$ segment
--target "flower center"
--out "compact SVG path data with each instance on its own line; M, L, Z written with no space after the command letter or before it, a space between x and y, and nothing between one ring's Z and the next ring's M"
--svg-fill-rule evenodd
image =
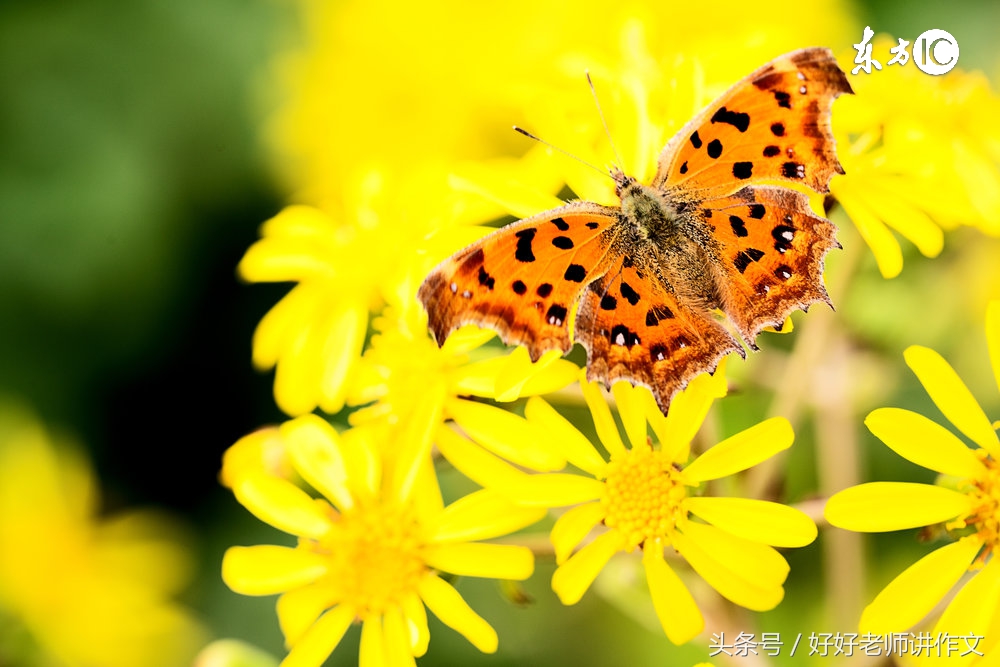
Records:
M991 551L1000 547L1000 465L983 450L979 448L976 453L987 470L987 474L975 479L968 480L959 488L972 498L974 508L970 515L961 520L961 527L971 527L983 541L985 547L980 553L976 562L980 565L984 564ZM949 528L960 527L949 524Z
M604 495L601 500L605 513L605 523L609 528L619 531L626 539L626 550L630 551L643 543L646 539L663 538L670 539L678 522L686 518L687 512L681 506L687 494L679 473L668 458L661 452L646 446L631 449L624 456L615 458L609 463Z
M330 558L331 568L323 583L331 588L331 600L355 606L360 618L382 614L390 608L398 608L408 594L414 593L421 578L428 571L423 559L419 524L408 510L372 505L356 507L340 516L333 528L314 548Z

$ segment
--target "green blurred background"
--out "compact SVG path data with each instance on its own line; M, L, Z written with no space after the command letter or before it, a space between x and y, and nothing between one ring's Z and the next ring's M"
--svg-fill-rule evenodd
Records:
M284 205L260 138L261 127L278 102L270 90L272 58L296 44L299 18L294 3L178 0L171 2L7 2L0 4L0 391L29 403L51 427L74 434L91 452L100 476L105 510L154 505L182 516L192 528L201 571L185 599L216 636L244 638L281 656L281 641L271 598L245 598L227 591L218 576L222 552L230 544L274 541L275 532L249 516L216 481L221 454L237 438L262 425L283 419L271 396L271 376L254 373L249 362L253 326L287 287L238 284L234 267L264 221ZM931 405L902 364L901 350L911 343L931 344L951 360L992 415L999 405L986 363L981 314L935 311L935 305L948 303L960 281L940 282L941 272L960 271L979 232L948 233L943 257L929 261L909 251L903 277L885 282L868 266L844 308L855 345L870 353L896 398ZM503 645L526 647L498 656L482 656L454 633L434 631L428 664L613 664L666 664L667 640L594 594L562 614L546 585L552 564L542 562L527 588L536 603L524 610L501 599L492 582L467 582L473 605L499 629ZM1000 63L996 37L1000 7L995 1L941 2L877 2L857 7L859 41L863 25L910 38L931 27L954 33L962 49L960 67L983 69L997 86ZM823 588L816 574L819 544L792 554L788 600L759 624L774 630L797 628L822 602ZM913 466L905 466L859 426L868 472L875 477L929 481ZM908 535L877 538L889 555L873 575L897 572L922 548ZM747 397L735 397L723 414L735 424L759 418L762 408ZM347 638L330 664L356 664L356 639ZM807 435L790 466L812 465ZM678 652L680 665L704 658L704 645ZM652 619L637 588L635 615Z

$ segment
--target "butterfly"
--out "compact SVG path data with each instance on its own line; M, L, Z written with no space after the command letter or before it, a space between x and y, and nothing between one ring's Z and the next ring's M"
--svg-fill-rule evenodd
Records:
M456 328L469 323L495 330L505 343L525 345L533 361L549 350L571 350L570 318L575 315L571 335L587 350L587 378L610 384L621 379L650 388L665 415L673 396L698 374L715 369L723 356L735 351L745 358L745 350L712 311L721 311L749 348L757 350L756 337L767 326L780 327L790 313L820 300L832 306L822 280L825 253L839 247L834 224L812 212L807 195L794 189L759 182L790 181L826 194L832 175L845 173L836 156L830 121L833 102L841 94L854 92L828 48L807 48L783 55L743 78L680 130L661 151L654 180L648 186L612 167L620 208L578 200L503 227L442 262L426 277L417 294L427 311L430 330L439 346Z

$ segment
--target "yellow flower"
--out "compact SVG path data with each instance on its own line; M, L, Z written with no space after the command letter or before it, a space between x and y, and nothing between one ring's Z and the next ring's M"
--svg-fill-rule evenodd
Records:
M235 476L233 490L239 502L263 521L299 538L295 547L265 545L229 548L223 560L223 579L234 591L248 595L281 594L277 606L280 625L290 651L281 666L320 666L334 650L351 623L362 623L360 664L414 665L413 657L425 653L429 639L425 607L484 652L496 651L498 638L491 626L474 612L441 574L523 580L533 572L533 554L524 547L475 542L513 532L542 518L544 510L516 507L492 491L475 492L445 507L426 448L401 446L403 454L384 465L369 431L362 426L338 435L326 421L308 414L281 425L280 435L297 472L325 498L315 499L287 481L256 469Z
M570 463L589 475L557 474L526 475L496 460L490 464L455 438L445 441L452 463L461 470L491 468L480 478L493 481L492 487L529 506L574 506L555 523L551 536L559 565L551 585L564 604L576 604L614 553L642 549L647 580L657 614L668 639L680 645L702 631L704 622L695 600L663 556L665 548L676 550L703 579L730 601L755 610L771 609L781 601L789 565L772 546L804 546L816 537L816 527L808 517L795 509L762 500L699 496L703 483L745 470L790 446L794 436L787 419L772 418L719 443L689 463L690 443L714 400L726 393L723 363L714 376L700 375L673 401L668 417L662 415L648 390L619 382L611 387L631 447L625 447L609 408L596 383L581 382L600 440L609 456L607 460L575 427L540 398L530 398L526 408L526 420L544 433L547 445L560 451ZM579 551L572 553L598 525L603 529ZM654 448L647 437L647 421L660 445Z
M903 253L891 229L915 245L926 257L935 257L943 250L943 230L970 224L991 235L1000 235L1000 131L993 120L1000 114L1000 98L990 91L988 80L979 72L952 71L946 76L928 76L912 65L885 67L876 77L860 73L849 78L857 96L847 96L837 104L833 123L838 142L838 154L847 174L832 181L831 190L872 250L884 278L898 276L903 266ZM874 49L885 54L894 43L887 39L876 40Z
M377 331L359 366L348 402L351 406L373 403L352 414L349 421L354 425L406 426L409 440L429 440L438 426L451 419L468 431L478 432L495 428L496 438L508 441L510 451L525 450L526 456L512 460L536 469L550 470L563 467L565 460L548 452L525 448L521 431L511 432L502 426L518 418L504 409L469 398L479 397L508 402L521 397L553 392L577 380L578 367L554 351L532 364L525 349L518 347L508 354L498 347L482 347L494 336L493 332L469 326L454 332L439 349L428 334L426 314L414 306L398 317L394 311L374 321Z
M998 625L1000 621L1000 561L996 558L1000 539L1000 441L994 428L974 397L949 364L934 350L914 345L904 352L906 361L937 406L953 426L978 446L972 450L950 431L918 413L896 408L877 409L866 418L866 425L884 443L906 459L942 474L938 485L888 482L867 483L841 491L829 500L824 513L832 525L861 532L881 532L941 524L956 540L928 554L894 579L865 610L859 623L863 631L883 632L903 631L923 619L971 569L975 574L962 585L937 622L934 632L971 633L986 638L978 647L1000 656ZM987 336L994 373L1000 387L1000 301L993 301L987 309ZM952 656L950 664L969 664L975 654L960 658Z
M238 266L241 277L250 282L296 282L296 286L263 317L254 334L252 359L259 370L276 367L274 391L278 406L292 416L312 411L318 406L332 415L342 409L350 375L360 357L368 325L369 311L380 309L383 303L411 304L421 277L440 259L489 230L458 225L444 193L438 198L438 208L418 207L408 188L419 190L424 183L439 182L438 191L444 188L445 176L430 178L426 172L416 173L407 184L388 183L385 172L369 169L345 185L341 200L328 202L324 209L301 205L289 206L262 226L262 238L250 247Z
M98 521L98 496L95 477L85 458L75 450L56 448L43 428L19 408L4 404L0 406L0 618L25 630L30 638L30 653L7 654L17 647L8 642L0 643L0 664L58 665L85 667L169 667L189 663L203 639L201 630L186 610L172 600L189 577L192 564L188 554L173 539L171 527L164 517L142 512L133 512Z

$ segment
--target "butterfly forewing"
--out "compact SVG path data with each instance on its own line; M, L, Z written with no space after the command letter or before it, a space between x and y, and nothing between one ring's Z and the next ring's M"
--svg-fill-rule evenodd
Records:
M730 89L678 133L661 153L654 185L668 190L681 188L686 192L710 191L714 195L731 193L752 182L782 180L804 184L819 192L828 192L830 177L844 172L835 154L835 144L830 126L830 112L836 96L853 91L829 48L810 48L787 54L764 66Z
M599 205L580 202L571 204L504 227L441 263L424 281L417 295L428 311L430 329L440 345L454 329L469 323L496 330L506 344L525 344L532 359L537 360L546 350L557 349L566 353L572 346L568 331L569 316L583 289L607 270L609 241L608 232L617 219L614 210Z

